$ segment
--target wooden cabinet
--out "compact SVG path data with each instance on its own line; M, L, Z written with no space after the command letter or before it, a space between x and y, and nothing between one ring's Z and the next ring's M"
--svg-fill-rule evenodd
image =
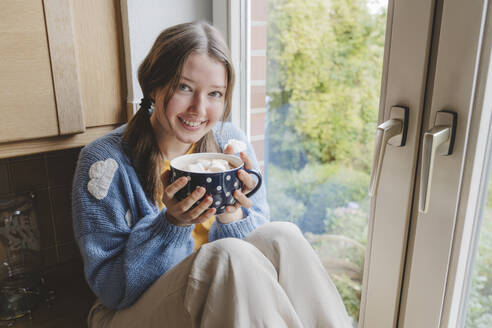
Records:
M108 132L126 121L124 94L125 78L119 0L1 0L0 5L0 158L81 146Z

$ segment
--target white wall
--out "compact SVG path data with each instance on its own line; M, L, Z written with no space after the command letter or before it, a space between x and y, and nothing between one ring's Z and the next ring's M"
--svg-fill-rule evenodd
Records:
M185 22L197 20L204 20L212 23L213 14L212 7L212 0L121 0L121 5L125 51L126 68L128 92L127 101L127 111L129 115L135 112L142 96L142 92L138 83L137 74L138 67L145 57L159 33L166 28L173 25Z

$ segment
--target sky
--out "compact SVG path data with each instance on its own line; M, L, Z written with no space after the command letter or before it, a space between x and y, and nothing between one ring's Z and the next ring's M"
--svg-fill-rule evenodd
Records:
M365 0L367 1L367 5L371 13L375 13L379 12L381 8L387 7L388 3L388 0Z

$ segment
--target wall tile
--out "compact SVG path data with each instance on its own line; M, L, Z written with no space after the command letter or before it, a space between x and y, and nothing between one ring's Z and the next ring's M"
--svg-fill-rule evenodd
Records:
M267 26L265 25L262 25L258 26L251 26L251 49L254 50L266 50L267 48Z
M252 0L251 5L251 19L254 21L266 21L267 19L267 4L268 0Z
M61 187L59 188L55 188L51 190L52 202L53 209L54 215L54 220L56 236L56 242L57 244L69 242L73 241L74 237L72 225L70 192L71 188L69 187Z
M264 86L252 86L251 89L251 108L265 108L266 106L266 87Z
M75 242L64 244L58 246L59 258L59 263L63 263L72 260L76 259L80 259L81 257L78 247Z
M0 162L0 196L5 195L11 192L10 182L8 170L8 166L7 162Z
M42 262L42 268L48 268L48 267L56 265L58 262L58 257L56 247L52 247L45 249L41 250Z
M66 185L72 185L72 179L74 174L78 156L80 149L71 150L66 150L48 153L47 156L47 165L49 185L51 186Z
M251 56L251 80L266 80L266 67L267 61L266 56Z
M265 141L263 140L257 140L259 141L254 141L253 140L252 145L255 151L256 156L258 161L264 161L265 159Z
M34 201L34 209L36 210L38 226L39 226L41 241L41 249L44 249L55 246L55 240L54 229L51 211L51 207L49 194L48 190L37 191Z
M11 169L11 179L13 190L14 192L19 193L31 190L37 190L48 187L48 179L45 164L45 160L41 155L23 160L13 160L10 165Z
M263 135L265 134L266 118L266 113L258 113L256 114L251 114L251 136Z
M80 254L74 240L72 225L70 195L73 176L80 149L81 148L64 150L0 160L0 196L4 194L23 193L31 190L35 191L34 207L36 211L41 238L41 254L44 268L57 265L75 258L80 259Z

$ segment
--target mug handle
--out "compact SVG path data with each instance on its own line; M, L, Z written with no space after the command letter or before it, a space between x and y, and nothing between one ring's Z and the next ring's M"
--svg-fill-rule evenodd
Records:
M252 196L258 191L262 184L262 178L261 174L258 171L254 170L250 170L243 167L243 171L244 170L249 173L255 175L258 179L258 181L256 185L250 192L246 194L247 197L251 197Z

